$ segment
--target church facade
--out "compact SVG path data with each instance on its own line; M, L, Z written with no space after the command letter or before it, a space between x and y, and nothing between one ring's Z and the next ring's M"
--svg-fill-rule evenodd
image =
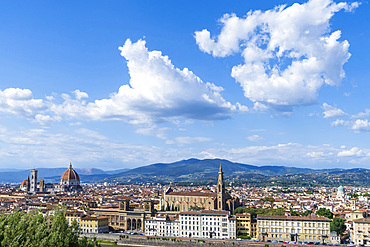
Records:
M204 209L207 210L225 210L233 212L240 204L239 197L233 197L226 191L225 186L223 175L222 167L220 163L220 167L218 176L217 189L216 193L212 192L174 192L170 187L165 193L162 202L162 210L169 211L187 211Z

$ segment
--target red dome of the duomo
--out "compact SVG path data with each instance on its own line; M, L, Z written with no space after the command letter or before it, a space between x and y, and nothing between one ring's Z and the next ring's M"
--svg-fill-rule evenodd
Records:
M78 185L80 183L80 179L79 176L76 171L72 168L72 164L70 162L69 167L63 174L62 174L60 183L61 185L65 184L70 185Z

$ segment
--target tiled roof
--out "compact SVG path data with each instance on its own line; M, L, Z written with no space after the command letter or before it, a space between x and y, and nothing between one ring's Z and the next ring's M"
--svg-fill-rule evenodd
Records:
M206 214L221 215L229 215L229 211L221 210L203 210L201 211L184 211L179 213L181 214L185 214L202 215Z
M308 216L288 216L268 215L259 215L258 214L257 219L273 219L290 220L301 220L318 221L331 221L329 218L321 216L312 216L314 215Z
M208 197L216 197L217 195L217 193L213 193L197 192L171 192L166 195L174 195L187 196L191 196Z
M370 223L370 218L360 218L362 219L357 219L352 222L359 223Z

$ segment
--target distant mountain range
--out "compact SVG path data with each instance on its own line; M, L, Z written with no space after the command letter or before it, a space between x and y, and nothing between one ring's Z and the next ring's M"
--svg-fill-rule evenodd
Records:
M212 183L217 180L220 164L222 164L225 179L230 182L248 184L256 186L274 185L291 186L299 185L306 186L324 185L329 186L345 185L366 186L370 186L370 170L361 168L345 169L315 169L279 166L257 166L239 163L235 163L224 159L208 159L200 160L195 158L171 163L158 163L140 167L133 169L124 169L109 171L105 171L93 168L83 169L76 168L82 182L110 182L131 183L154 182L165 183L174 182L185 183L189 182L204 183ZM67 169L64 168L40 168L38 171L38 178L43 179L47 182L58 182L62 173ZM30 170L1 172L0 169L0 182L20 182L27 178Z
M19 170L3 169L5 170L0 169L0 183L20 183L27 178L30 174L30 170ZM100 179L129 170L130 169L121 169L108 171L104 171L100 169L92 168L75 168L80 177L81 181L86 181L85 178L86 177L90 178L96 176ZM60 178L63 173L68 168L36 168L38 171L38 180L45 180L45 182L50 183L59 182Z
M325 182L327 177L346 177L350 174L361 174L365 172L370 172L370 170L360 168L348 169L315 169L279 166L257 166L231 162L227 160L219 159L206 159L202 160L196 159L189 159L171 163L159 163L141 167L126 171L112 176L105 179L114 182L132 183L145 182L158 182L162 183L171 182L196 182L201 183L214 182L217 180L219 168L221 163L224 174L226 180L236 182L241 182L253 185L271 185L280 183L289 186L289 185L300 184L299 175L297 180L297 175L302 174L306 176L305 184L309 183L313 185L318 185L318 181ZM361 182L364 181L363 185L370 186L370 182L365 177L362 179L357 179ZM326 182L331 185L330 180Z

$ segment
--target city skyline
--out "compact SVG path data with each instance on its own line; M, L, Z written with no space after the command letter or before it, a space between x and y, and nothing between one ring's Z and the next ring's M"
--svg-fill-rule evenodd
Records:
M132 168L159 162L167 163L190 158L218 158L254 165L276 165L317 168L369 168L370 150L368 139L370 129L368 91L369 43L370 35L366 25L369 21L369 7L367 2L318 0L305 1L221 2L208 1L172 2L160 5L143 1L79 2L48 3L37 1L31 3L1 2L0 29L0 146L1 168L63 167L71 161L77 168L92 167L104 169Z

